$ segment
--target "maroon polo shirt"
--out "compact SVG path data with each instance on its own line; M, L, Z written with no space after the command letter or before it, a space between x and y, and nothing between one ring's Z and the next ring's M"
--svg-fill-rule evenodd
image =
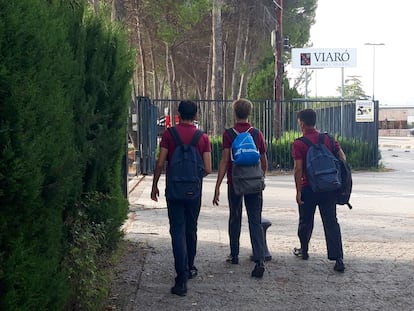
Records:
M302 160L303 165L302 170L303 172L301 182L301 186L303 187L309 184L307 179L306 172L306 158L307 152L309 148L305 143L298 139L296 139L292 146L292 156L294 160ZM315 129L307 129L303 135L305 137L309 139L312 143L317 144L319 139L319 131ZM329 150L333 151L331 145L329 137L325 134L324 141L325 145L327 146ZM336 140L335 142L336 150L339 150L340 145Z
M191 124L181 123L175 126L179 136L183 144L189 144L193 136L197 129L195 125ZM168 162L167 167L167 171L172 155L175 150L176 146L173 138L168 130L165 130L162 136L160 143L160 147L168 149L167 160ZM207 134L203 133L197 144L197 149L201 156L206 152L211 152L211 145Z
M261 155L266 153L266 147L263 135L263 133L259 130L258 136L257 137L255 141L256 147L258 148L259 152ZM230 135L229 135L226 130L223 134L222 139L222 148L226 150L226 148L231 150L232 141ZM246 122L238 122L232 127L239 133L247 131L250 127L252 127L250 123ZM230 158L227 167L227 182L228 184L232 184L232 165L231 160ZM248 131L251 132L252 130Z

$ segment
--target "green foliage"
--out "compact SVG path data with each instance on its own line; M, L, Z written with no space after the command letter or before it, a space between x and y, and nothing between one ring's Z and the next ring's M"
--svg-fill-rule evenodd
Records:
M156 30L158 38L169 44L173 44L178 38L182 38L186 32L190 31L208 12L208 10L211 6L210 1L206 0L188 1L182 0L165 0L159 1L144 1L144 9L152 18L152 23L156 25L157 30Z
M69 233L69 240L68 251L64 264L68 272L69 283L72 290L72 295L69 299L68 305L70 310L102 310L104 307L103 303L108 293L109 281L104 272L105 259L107 255L104 252L107 237L104 223L95 223L88 218L88 210L97 207L109 199L108 196L98 193L86 194L82 201L77 205L73 216L67 218L66 223Z
M85 287L72 287L67 281L69 270L62 263L73 254L73 244L69 244L68 237L74 240L74 229L70 225L77 227L79 222L68 220L69 215L75 215L82 199L81 192L102 193L102 200L93 200L83 212L87 214L82 223L84 236L99 234L99 245L92 239L87 239L100 254L114 248L120 236L120 226L126 216L127 204L121 189L121 158L124 151L127 109L130 98L130 81L132 70L132 56L129 51L125 31L109 23L109 19L102 14L98 17L86 12L86 1L53 1L31 0L12 1L0 0L0 129L0 309L11 310L58 310L65 306L69 297L81 297ZM83 269L81 265L72 265L72 269ZM76 258L86 262L87 258Z
M258 100L269 99L274 98L274 86L273 88L275 78L274 59L267 58L263 63L260 69L249 79L247 87L247 97L253 100Z
M376 167L376 159L372 158L374 145L373 145L358 139L345 139L340 136L336 138L339 142L347 158L347 161L354 170L358 170L372 168Z
M310 35L310 31L311 27L315 22L316 11L317 5L317 0L296 0L294 1L284 1L283 6L283 35L288 37L290 41L290 45L294 47L302 47L309 43ZM287 54L285 61L291 58Z
M267 150L269 165L272 171L276 170L289 171L293 169L292 149L292 145L295 139L299 138L302 134L296 131L287 131L279 138L273 140L271 145L267 146L268 152ZM347 157L347 161L354 170L369 169L375 166L375 161L366 157L373 154L373 146L358 139L346 139L340 136L336 137ZM210 139L212 146L212 156L213 170L218 170L219 162L221 158L222 146L222 138L212 137Z
M273 56L268 56L263 62L256 73L254 73L248 82L247 89L247 97L253 100L259 100L270 99L274 98L275 65L274 62L275 61ZM303 97L298 91L295 87L290 88L289 81L286 77L283 79L284 97L287 100Z
M64 85L72 71L72 59L61 20L56 18L58 11L56 6L39 1L26 1L17 2L1 1L0 68L2 91L0 131L1 140L0 161L0 204L2 208L0 223L0 249L5 252L0 264L5 275L0 281L2 295L0 305L9 310L51 309L54 304L62 305L65 298L65 275L60 265L64 254L62 213L66 203L72 198L71 193L76 185L79 172L76 165L77 156L72 141L72 104ZM49 29L55 30L52 36Z
M283 35L289 38L290 45L293 47L302 47L309 43L310 35L311 26L315 23L315 16L317 5L317 0L302 0L298 1L285 1L283 8ZM261 99L274 99L275 58L272 53L267 52L261 64L253 73L248 82L247 91L248 97L254 100ZM304 97L298 91L296 87L290 87L288 79L285 77L283 82L284 96L285 99L299 98ZM290 62L290 49L283 50L282 61L286 64Z
M272 155L270 159L269 163L273 171L274 170L291 170L293 167L292 151L292 147L293 141L297 138L301 136L301 134L293 131L289 131L284 133L281 137L277 139L273 139L271 146L268 146L268 149Z
M368 97L365 93L362 86L362 83L358 76L352 76L346 79L345 78L344 89L344 97L346 98L363 99L367 99ZM340 94L342 93L342 87L337 87L336 91Z
M212 152L211 156L212 160L212 166L213 170L218 170L218 169L222 154L222 136L218 137L210 137L210 141L212 148Z
M299 93L298 89L295 87L290 87L289 81L286 77L283 79L284 95L284 99L286 100L290 100L294 99L303 98L304 96L304 95Z

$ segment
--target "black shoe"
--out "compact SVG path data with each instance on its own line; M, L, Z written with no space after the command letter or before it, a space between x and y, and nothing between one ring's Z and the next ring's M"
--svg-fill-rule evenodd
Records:
M186 284L175 284L174 287L171 288L171 293L180 296L186 296L187 292L187 288Z
M300 257L304 260L308 260L309 258L308 252L302 252L302 249L300 248L296 248L296 246L293 250L293 254L298 257Z
M252 272L251 271L251 276L254 277L258 278L262 278L265 270L264 263L262 262L257 262L255 266Z
M188 279L192 279L196 277L198 274L198 270L194 265L193 267L189 269L189 274Z
M338 260L337 258L334 268L334 270L338 272L344 272L345 268L343 261L342 257L341 259L340 257Z
M229 255L227 259L226 258L226 262L228 262L232 264L238 264L239 262L238 256L235 256Z

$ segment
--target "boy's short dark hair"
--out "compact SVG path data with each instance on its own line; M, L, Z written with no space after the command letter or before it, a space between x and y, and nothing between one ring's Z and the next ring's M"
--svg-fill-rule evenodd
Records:
M246 119L250 116L252 109L252 102L246 99L238 99L233 102L233 109L235 114L238 119Z
M297 119L300 119L298 120L303 121L306 126L310 126L311 127L316 125L316 112L312 109L304 109L297 114Z
M182 120L191 121L195 119L197 112L197 105L192 101L181 101L179 104L178 111L180 114Z

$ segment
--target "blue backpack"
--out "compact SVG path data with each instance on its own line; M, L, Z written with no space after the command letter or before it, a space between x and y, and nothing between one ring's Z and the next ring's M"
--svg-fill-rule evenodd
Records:
M188 200L199 199L201 196L202 183L205 171L204 168L204 162L196 147L199 140L204 132L198 130L195 132L191 141L188 145L182 143L182 142L175 127L170 127L168 130L173 138L176 146L175 150L171 158L169 165L166 182L166 198L169 200Z
M257 129L250 127L247 131L240 133L233 128L227 129L227 130L231 138L235 137L232 143L231 150L231 160L235 165L244 166L254 165L258 163L260 159L260 154L257 148L253 138L251 134L249 133L250 129L253 129L253 134L257 136Z
M324 142L325 133L320 133L318 143L314 145L307 137L302 137L298 138L309 147L306 157L306 171L308 180L313 192L325 192L338 190L342 186L341 167L339 159L328 149Z
M252 135L248 132L251 128L246 132L238 133L234 128L226 129L232 141L231 155L232 165L232 181L233 189L236 195L243 195L259 193L264 190L265 186L264 177L260 162L260 155L253 138L257 138L259 131L253 127Z

